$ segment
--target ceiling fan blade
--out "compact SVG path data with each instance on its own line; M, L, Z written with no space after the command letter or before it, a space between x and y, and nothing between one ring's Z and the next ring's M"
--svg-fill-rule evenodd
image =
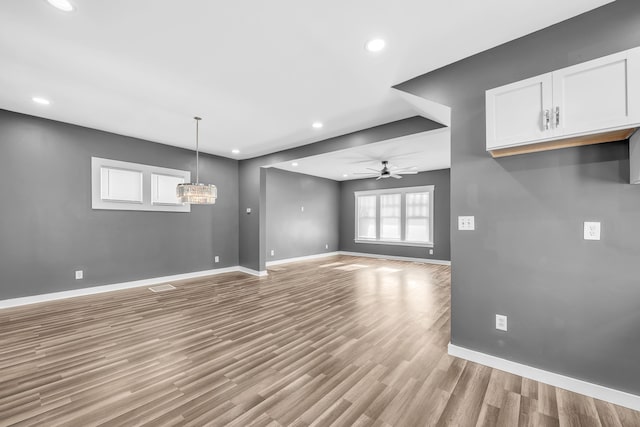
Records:
M391 174L390 176L396 179L401 179L402 177L402 176L394 174Z
M409 174L416 174L419 172L417 171L394 171L393 173L400 175Z
M382 179L382 176L379 176L375 179L378 180Z

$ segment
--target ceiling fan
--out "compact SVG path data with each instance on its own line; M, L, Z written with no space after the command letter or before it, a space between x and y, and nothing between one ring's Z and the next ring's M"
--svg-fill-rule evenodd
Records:
M377 175L376 180L389 178L390 177L397 179L401 179L403 177L401 175L413 174L417 174L419 172L415 170L409 170L409 168L405 168L393 169L389 166L388 161L384 160L380 163L382 163L382 169L380 170L375 169L371 168L365 168L375 172L375 174L371 172L360 173L356 173L353 175L369 175L373 177Z

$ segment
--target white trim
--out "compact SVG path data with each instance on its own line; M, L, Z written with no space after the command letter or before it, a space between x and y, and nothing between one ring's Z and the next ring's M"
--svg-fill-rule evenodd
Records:
M536 368L490 355L454 345L449 342L448 349L448 354L457 357L507 372L534 380L557 387L622 406L638 411L640 408L640 396L617 390L606 387L574 378Z
M339 252L330 252L326 253L323 253L305 256L291 258L271 261L266 262L266 267L294 262L310 260L327 257L339 255Z
M394 260L416 262L431 264L444 265L451 265L451 261L446 260L442 260L422 258L407 257L386 255L365 253L361 253L344 251L338 251L338 254L342 255L364 257L368 257L372 258Z
M139 280L127 282L78 289L16 298L0 300L0 309L20 306L81 296L97 294L119 290L150 286L168 282L216 275L231 272L241 272L254 275L266 275L266 270L263 274L259 274L256 271L237 266L194 272Z
M238 271L247 274L260 277L268 276L268 272L265 270L259 271L247 268L242 266L238 266L236 271Z

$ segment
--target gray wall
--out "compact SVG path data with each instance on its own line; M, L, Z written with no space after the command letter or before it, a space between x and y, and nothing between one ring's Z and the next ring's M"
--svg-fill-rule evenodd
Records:
M299 147L263 156L240 161L239 170L239 187L240 191L239 200L240 235L239 252L240 265L255 270L260 271L265 269L266 239L266 225L265 218L266 202L265 171L263 167L290 160L373 143L426 131L442 128L442 125L425 118L416 116L314 143ZM246 208L251 208L251 214L246 214Z
M270 168L266 172L266 261L272 261L324 253L338 250L340 184L332 180ZM270 250L274 250L274 256L270 255Z
M640 3L636 0L619 0L607 6L469 58L402 84L399 88L452 107L452 152L451 189L452 215L476 215L476 232L452 232L452 340L454 344L640 395L640 338L640 286L637 266L640 255L640 186L628 185L627 142L612 143L494 159L485 152L485 90L546 72L640 45ZM582 223L589 220L602 220L602 241L583 241ZM508 315L509 332L503 333L494 329L496 312Z
M0 110L0 254L0 299L25 296L238 265L238 180L237 161L205 155L201 155L201 181L218 185L218 202L212 206L192 206L191 213L116 211L91 210L91 156L195 171L195 153L191 151L62 123ZM76 281L73 272L78 269L84 269L84 280ZM212 263L215 255L221 256L218 264Z
M400 180L391 179L377 180L373 179L351 180L341 182L340 210L340 250L344 251L407 257L443 260L450 260L450 169L444 169L435 171L424 172L414 175L406 175ZM434 185L434 241L433 254L429 254L429 248L389 245L355 243L355 201L354 192L379 189L419 186L424 185Z

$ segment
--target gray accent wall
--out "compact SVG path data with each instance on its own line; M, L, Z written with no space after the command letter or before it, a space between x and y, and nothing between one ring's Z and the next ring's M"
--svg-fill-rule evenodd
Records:
M485 150L485 90L640 45L640 3L636 0L619 0L606 6L416 78L399 86L403 90L452 107L452 127L451 207L453 219L460 215L475 215L475 231L452 231L452 340L453 344L539 368L640 395L640 284L638 265L640 257L640 186L628 184L629 163L627 141L493 159ZM583 221L602 221L602 241L583 241ZM495 330L495 314L508 315L508 333Z
M338 251L340 184L332 180L271 168L267 168L266 176L266 262ZM269 255L274 249L274 256Z
M340 250L343 251L373 254L450 261L450 169L433 171L421 172L415 175L405 175L401 180L391 179L365 179L344 181L340 183ZM420 186L434 185L434 239L433 254L429 254L429 248L392 245L355 243L355 199L354 192L382 189Z
M321 141L263 156L240 161L239 168L239 208L240 228L239 257L241 266L258 271L265 271L266 237L266 218L264 214L266 207L265 167L282 162L387 140L413 134L442 128L443 125L422 117L416 116ZM251 208L251 214L246 213L247 208Z
M54 292L238 265L238 161L206 155L200 157L200 181L217 184L219 201L213 206L192 206L191 213L91 210L91 156L171 168L195 171L195 152L77 126L0 110L0 255L0 300ZM74 270L84 270L84 279L75 281ZM214 264L213 257L220 256L220 263Z

